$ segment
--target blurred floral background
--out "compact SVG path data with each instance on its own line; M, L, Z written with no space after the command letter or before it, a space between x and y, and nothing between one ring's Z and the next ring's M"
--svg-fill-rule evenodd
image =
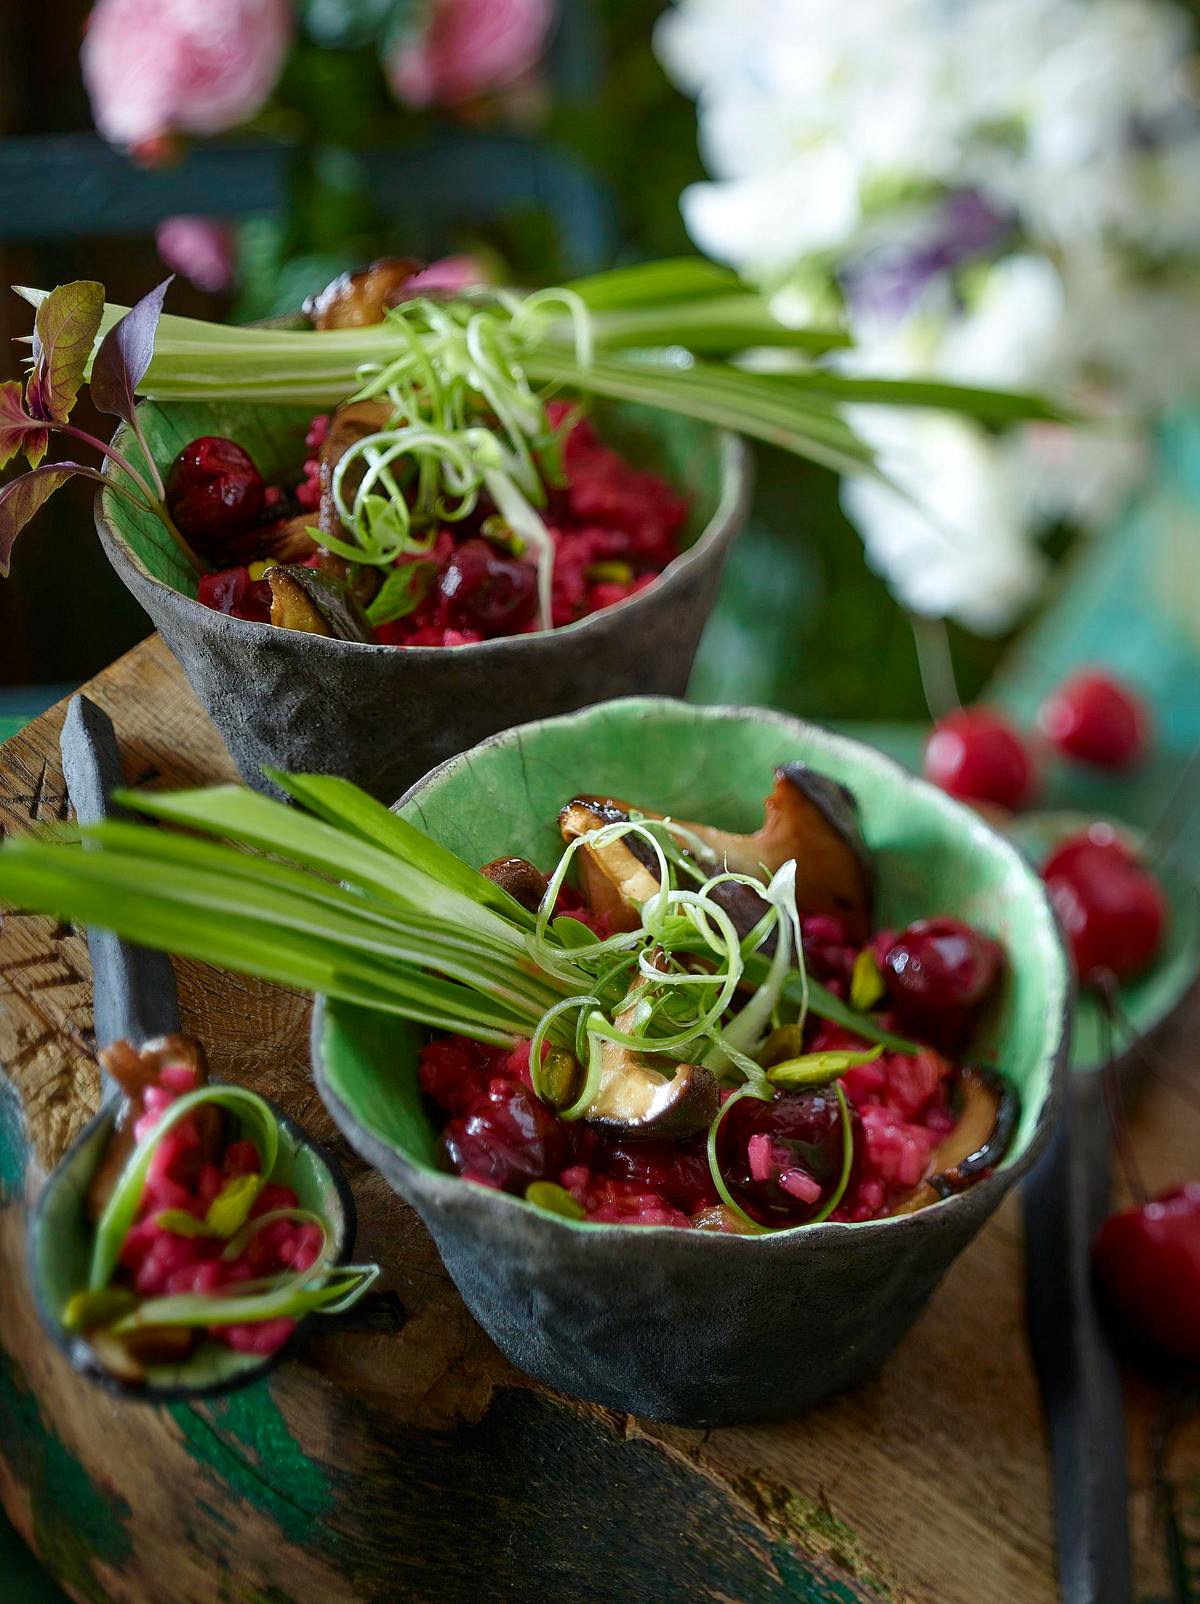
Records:
M733 561L697 676L699 694L758 698L820 717L920 718L924 706L911 617L945 621L961 691L970 697L1061 590L1090 537L1161 482L1200 378L1200 72L1194 9L1177 0L677 0L97 0L7 9L0 21L0 228L6 282L49 283L87 274L127 301L171 268L175 309L244 321L285 313L343 269L392 251L529 284L641 257L699 250L770 290L785 318L846 320L864 370L1047 389L1099 413L1103 426L1082 434L1043 424L1003 434L934 413L872 412L855 420L874 442L901 494L867 481L844 482L763 451L756 516ZM78 681L146 631L143 619L102 564L84 492L58 504L0 598L0 682ZM1193 575L1194 520L1174 521L1166 553L1150 541L1141 562ZM1184 630L1200 628L1200 611L1167 582ZM28 181L49 152L60 164L61 186ZM16 302L5 307L6 333L22 332Z

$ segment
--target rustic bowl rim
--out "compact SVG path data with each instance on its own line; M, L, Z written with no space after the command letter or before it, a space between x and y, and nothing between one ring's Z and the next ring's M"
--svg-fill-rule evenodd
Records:
M691 544L669 563L651 586L572 623L547 630L446 647L424 646L403 648L404 652L427 654L476 654L494 657L518 656L559 638L599 634L615 622L628 621L648 605L666 603L693 569L711 559L743 524L754 487L754 456L750 442L743 436L696 419L710 432L719 455L720 488L713 514ZM116 493L107 482L97 489L94 501L95 524L103 545L113 544L146 584L179 600L199 624L214 617L237 638L260 642L280 635L278 626L218 613L152 574L111 515ZM309 635L318 650L335 650L350 656L394 654L398 648L377 642L366 643ZM123 453L136 444L130 425L122 424L114 434L113 443ZM169 407L180 403L169 401L139 402L140 406ZM107 457L102 467L106 480L113 469ZM644 411L662 413L662 408L644 407ZM283 631L292 636L303 632Z
M317 1091L345 1138L372 1166L389 1178L389 1170L399 1170L424 1203L453 1212L498 1208L514 1222L536 1219L542 1230L571 1233L578 1242L625 1242L636 1252L638 1243L673 1241L684 1254L740 1253L745 1242L756 1242L755 1253L783 1252L803 1244L816 1249L876 1240L881 1232L915 1234L952 1211L974 1210L986 1219L1014 1184L1030 1170L1047 1145L1065 1098L1075 981L1062 936L1037 874L1015 845L980 816L869 744L773 709L733 704L693 704L672 697L630 696L596 704L576 712L528 722L492 736L436 766L414 784L393 804L393 812L417 797L427 785L461 768L469 769L481 750L513 742L531 731L589 719L605 708L687 709L698 719L768 722L820 742L827 751L841 747L868 754L880 773L893 783L928 797L956 826L990 841L1040 905L1048 951L1055 955L1060 994L1056 1033L1040 1049L1039 1062L1047 1062L1046 1090L1030 1137L1022 1153L972 1186L913 1212L869 1221L808 1224L752 1236L706 1231L682 1231L667 1225L628 1227L615 1222L577 1221L539 1209L522 1199L435 1169L411 1158L360 1121L331 1086L326 1069L326 1037L330 1012L327 997L316 996L310 1028L310 1054Z

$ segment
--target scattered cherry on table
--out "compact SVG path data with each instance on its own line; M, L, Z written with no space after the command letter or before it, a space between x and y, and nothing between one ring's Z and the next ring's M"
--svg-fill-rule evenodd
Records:
M1145 755L1150 740L1151 718L1145 703L1121 681L1100 669L1084 669L1068 678L1042 702L1037 715L1038 728L1065 757L1101 768L1119 770L1134 767Z
M1194 1365L1200 1363L1200 1181L1188 1181L1107 1218L1093 1241L1092 1260L1097 1280L1110 1306L1129 1330L1158 1349Z
M1029 749L1019 732L1003 715L982 706L956 709L937 720L925 748L924 771L927 778L950 794L964 801L992 804L1015 811L1029 801L1036 787L1036 771Z
M1136 975L1152 961L1160 947L1167 919L1166 902L1159 884L1109 824L1098 822L1061 843L1041 868L1051 902L1071 948L1078 974L1083 984L1095 983L1107 973L1119 982Z

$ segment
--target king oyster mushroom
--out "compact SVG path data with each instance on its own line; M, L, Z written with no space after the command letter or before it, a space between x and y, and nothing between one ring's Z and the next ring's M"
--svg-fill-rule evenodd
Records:
M376 637L361 606L345 585L327 573L300 565L279 565L268 568L264 575L272 592L271 623L276 626L347 641L371 644Z
M799 916L823 912L840 918L850 941L862 943L870 934L873 885L870 857L860 831L855 800L846 788L796 761L777 768L774 788L765 803L763 826L753 834L735 834L701 823L672 819L669 826L681 847L708 873L724 869L766 880L790 859L796 862L796 905ZM636 908L658 890L657 862L646 842L633 835L602 847L584 845L579 852L583 894L591 907L606 916L613 929L636 928ZM630 816L632 804L611 798L579 796L560 811L560 831L567 842ZM763 916L767 905L751 888L734 884L716 888L713 898L726 907L740 933L746 935ZM641 816L656 821L664 816L641 808Z

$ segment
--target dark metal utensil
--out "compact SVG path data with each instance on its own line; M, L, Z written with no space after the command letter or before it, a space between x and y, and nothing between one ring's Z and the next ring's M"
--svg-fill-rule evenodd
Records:
M97 1042L103 1047L123 1037L137 1044L180 1030L176 985L170 959L166 954L133 946L107 931L92 927L86 932L94 985L94 1025ZM124 782L115 730L107 714L82 694L71 699L61 735L61 756L68 793L81 823L123 816L109 798ZM102 1108L121 1094L121 1088L105 1075Z
M1129 1604L1132 1589L1124 1422L1119 1370L1096 1304L1091 1282L1090 1243L1109 1210L1112 1140L1101 1072L1075 1072L1068 1087L1064 1110L1051 1144L1025 1183L1023 1193L1027 1243L1027 1286L1029 1333L1050 1430L1061 1593L1065 1604Z

